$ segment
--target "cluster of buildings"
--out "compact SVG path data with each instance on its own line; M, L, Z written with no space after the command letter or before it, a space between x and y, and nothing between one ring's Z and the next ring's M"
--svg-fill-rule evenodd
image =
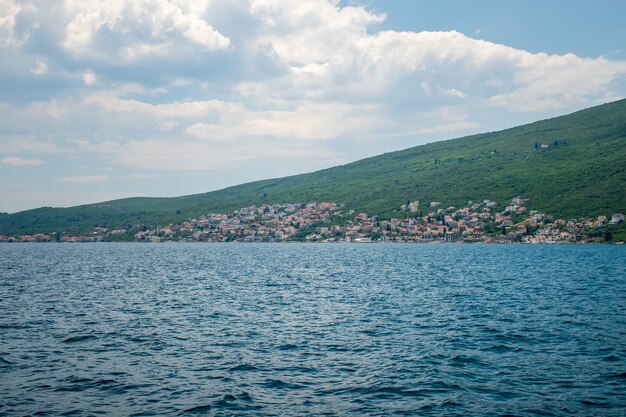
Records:
M337 204L324 202L320 203L313 203L264 205L257 207L253 205L236 210L229 214L210 213L197 219L193 218L179 224L171 224L164 227L139 231L134 236L137 241L159 242L165 240L178 240L198 242L227 242L234 241L257 242L271 242L295 240L305 240L306 234L320 225L326 225L341 217L343 213Z
M502 208L494 201L470 202L464 207L444 207L441 202L430 202L423 208L418 201L409 201L394 212L394 218L384 220L378 216L355 212L335 203L326 202L316 203L280 204L245 207L227 214L211 213L179 223L153 228L137 225L131 230L119 229L111 230L97 226L88 236L73 236L58 234L51 236L41 234L16 237L0 236L0 241L44 242L48 241L71 242L84 242L124 240L143 242L181 241L186 242L282 242L289 241L361 243L372 242L453 242L532 243L571 243L596 241L607 224L624 222L624 215L619 213L610 216L564 220L526 208L530 200L518 197Z

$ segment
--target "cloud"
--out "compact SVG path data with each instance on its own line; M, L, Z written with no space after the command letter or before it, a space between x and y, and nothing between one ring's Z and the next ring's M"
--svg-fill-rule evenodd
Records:
M124 180L148 180L162 177L162 175L158 174L137 173L139 174L120 175L116 177Z
M4 135L0 134L0 152L5 153L27 152L48 153L58 153L63 152L63 148L58 144L53 141L31 137L27 137L16 135Z
M453 88L451 89L442 89L442 91L446 96L451 97L464 98L467 96L461 91Z
M187 128L184 132L200 138L222 140L233 140L250 137L283 138L293 140L313 141L328 140L340 137L362 135L386 124L385 120L377 116L377 105L362 105L338 103L329 103L319 104L307 103L290 109L263 111L250 111L246 109L239 109L227 123L197 123Z
M166 119L169 120L176 119L201 118L218 118L227 113L237 111L241 109L241 105L236 103L229 103L218 100L172 102L163 104L153 104L131 99L122 99L107 92L102 92L86 97L83 103L86 105L95 105L99 107L107 113L122 113L131 114L140 117L158 120Z
M19 44L19 40L16 38L14 33L16 16L22 11L22 6L12 0L5 0L0 3L0 46L6 47Z
M89 184L106 182L109 179L103 175L95 175L93 176L69 176L58 178L55 181L69 183L85 184Z
M95 84L97 80L97 76L92 72L88 71L84 73L82 77L84 83L88 86Z
M491 96L490 101L493 105L519 111L534 111L542 109L557 109L595 97L606 98L615 95L610 89L611 83L619 77L623 77L626 73L626 62L613 62L604 58L592 59L584 59L571 54L560 56L556 55L521 53L517 52L519 56L513 81L515 88L511 91Z
M479 123L468 121L458 121L425 128L417 129L415 133L422 134L445 133L451 133L459 131L468 131L477 129L481 126Z
M120 58L125 61L134 61L146 55L155 55L166 56L181 48L193 46L209 51L224 49L230 45L229 39L217 31L201 17L206 10L207 2L197 1L183 1L147 0L139 2L130 2L123 0L99 0L87 2L77 0L65 0L65 9L69 18L62 46L76 56L95 56ZM104 50L97 47L107 46Z
M619 96L614 89L616 81L624 76L626 63L604 59L583 59L571 54L561 56L532 53L469 37L457 32L418 32L376 31L370 28L386 19L384 14L372 12L361 6L342 7L339 2L326 0L251 0L222 4L206 0L147 0L132 3L123 0L87 2L66 0L53 7L44 3L27 7L7 1L3 28L15 38L28 39L24 47L34 48L47 36L47 56L38 56L32 70L39 74L59 74L59 66L65 66L65 76L74 71L85 86L92 87L98 81L104 87L90 100L111 92L106 83L117 79L183 89L178 83L182 78L190 85L207 89L222 102L237 105L246 100L260 107L275 101L348 102L376 102L395 109L406 108L407 102L435 105L456 99L471 97L495 107L516 111L563 108L603 98ZM200 101L197 93L159 105L164 108L169 104ZM245 28L227 24L232 18L246 22ZM109 100L110 105L129 105L128 101L116 102L114 97ZM230 30L228 36L217 30L218 25ZM45 19L50 14L59 22Z
M63 104L59 103L55 100L49 101L36 101L31 104L28 109L29 115L36 117L42 117L58 119L65 115L69 110L67 106Z
M140 191L135 190L124 192L109 192L87 191L83 190L77 191L68 191L61 192L55 191L37 191L33 192L17 191L11 193L11 198L3 202L2 211L6 211L12 213L31 208L44 206L59 207L66 207L107 201L124 198L135 197L145 195Z
M494 106L529 112L543 107L562 108L583 102L599 95L610 95L612 83L626 74L626 63L609 61L605 59L584 59L571 54L562 56L532 53L481 40L476 40L457 32L402 32L386 31L370 34L357 24L355 27L329 26L317 20L297 22L302 26L287 36L269 35L260 38L259 42L269 43L279 59L291 67L290 76L270 82L240 83L240 92L249 97L285 97L285 91L292 92L301 98L314 100L347 97L353 100L373 100L391 103L399 97L410 94L417 100L432 99L442 100L469 97L486 98ZM437 90L423 86L440 86Z
M27 159L19 157L12 156L10 157L5 157L0 159L0 163L5 165L20 166L35 166L42 165L45 163L39 159Z
M325 147L314 144L306 144L294 143L287 140L277 144L273 141L257 141L238 147L228 143L202 143L187 141L161 140L139 140L126 142L108 142L92 145L84 149L92 152L111 155L113 164L127 166L139 169L159 170L198 171L214 171L220 168L239 166L244 163L261 158L272 157L290 158L294 160L315 157L325 159L337 159L335 153Z
M214 170L228 164L234 164L249 158L244 152L215 147L208 145L190 142L183 142L147 140L133 141L122 144L109 144L109 151L115 154L114 163L129 166L136 168L166 170Z
M127 189L121 178L137 169L193 176L193 171L223 173L225 169L247 171L237 178L261 178L271 164L273 175L300 172L436 140L507 127L626 96L626 62L614 59L533 53L482 40L454 31L430 32L378 30L386 15L355 3L336 0L240 0L229 2L213 0L100 0L0 1L0 84L3 94L0 104L0 151L4 156L24 154L47 161L48 178L61 178L54 183L99 183ZM71 166L106 166L111 175L83 177ZM222 186L230 185L228 174L219 176ZM207 186L198 178L194 190ZM53 154L54 165L42 154Z
M41 75L45 73L47 69L47 65L43 59L39 58L36 59L36 64L35 68L31 69L32 74Z

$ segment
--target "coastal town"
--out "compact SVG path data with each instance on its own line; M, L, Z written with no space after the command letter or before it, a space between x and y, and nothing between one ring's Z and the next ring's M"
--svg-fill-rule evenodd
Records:
M144 225L136 225L128 229L110 229L103 227L96 227L87 235L71 235L59 233L16 236L0 236L0 242L93 242L108 241L163 242L325 242L360 243L386 242L411 243L446 242L471 243L600 243L613 241L607 225L624 223L624 215L619 213L574 219L560 219L528 208L530 199L516 197L504 206L488 199L478 202L470 201L463 207L446 206L440 202L434 201L424 204L418 201L410 201L394 210L395 217L385 219L373 214L357 212L340 204L329 202L290 203L244 207L229 213L211 213L184 221L151 228Z

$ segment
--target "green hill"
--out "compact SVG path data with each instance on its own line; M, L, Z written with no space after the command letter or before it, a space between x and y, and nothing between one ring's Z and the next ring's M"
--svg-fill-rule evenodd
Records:
M68 208L42 208L0 216L0 234L50 233L55 231L76 232L91 230L95 226L118 228L137 224L156 225L176 222L208 212L225 212L252 204L318 201L342 202L349 208L387 216L408 200L440 201L447 205L463 205L469 200L491 199L504 203L517 195L532 199L531 207L561 217L607 214L626 211L626 99L567 115L506 130L432 143L382 155L311 173L244 184L208 193L171 198L131 198Z

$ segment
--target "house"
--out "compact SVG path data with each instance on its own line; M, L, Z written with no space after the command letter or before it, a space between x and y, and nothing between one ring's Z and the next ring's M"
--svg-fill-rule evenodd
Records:
M512 204L516 206L521 206L527 204L530 200L526 198L517 197L513 199L512 200Z
M620 213L617 213L612 215L611 221L610 223L614 224L622 222L624 222L624 214Z

